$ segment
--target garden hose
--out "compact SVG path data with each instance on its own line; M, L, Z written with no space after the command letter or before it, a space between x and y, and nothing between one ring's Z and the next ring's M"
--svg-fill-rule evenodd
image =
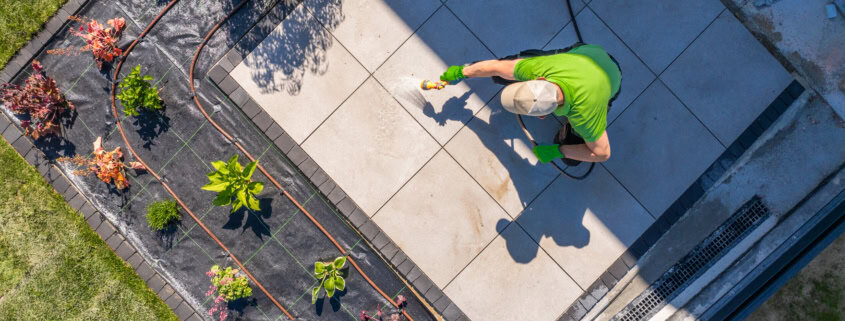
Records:
M113 74L113 79L111 91L111 104L113 116L117 119L116 123L122 138L126 146L129 151L137 161L144 165L148 173L152 174L162 185L162 186L197 223L232 259L254 284L283 312L293 321L293 316L277 301L235 256L217 237L187 206L178 196L168 184L137 154L127 139L122 123L116 107L116 96L117 78L123 63L134 48L160 19L166 13L180 0L171 0L148 25L121 55ZM245 0L235 8L239 8L249 0Z
M243 0L209 31L196 50L191 63L189 74L189 83L194 102L197 107L210 124L214 127L245 155L252 161L257 160L244 148L242 144L226 131L214 120L210 116L200 102L196 94L196 87L194 81L194 72L200 53L210 39L219 28L249 0ZM260 163L257 163L257 167L268 179L272 184L282 191L283 195L291 201L335 246L343 255L347 256L347 260L371 286L396 308L401 308L395 300L375 284L348 253L318 221L272 177ZM407 320L413 321L414 319L403 309L400 310ZM292 319L294 317L287 315Z
M128 140L121 122L117 121L118 129L127 148L134 158L147 168L147 172L154 176L179 204L197 223L232 259L249 278L287 317L293 320L294 318L263 286L219 239L187 206L160 175L155 172L135 151ZM206 36L198 48L193 58L190 70L190 77L191 91L194 96L195 104L215 128L229 140L252 161L256 161L254 157L245 150L242 145L210 118L196 97L196 90L193 84L195 67L200 52L215 31L250 0L243 0L238 4L219 22L212 29ZM120 119L116 106L116 95L117 78L123 63L134 48L160 19L173 6L180 0L171 0L135 40L129 46L123 53L114 70L111 97L113 117ZM339 250L342 254L347 255L347 253L319 222L272 177L259 163L257 168L303 213L310 219ZM348 260L372 287L378 291L385 299L395 306L400 307L393 299L385 293L365 274L351 256ZM407 319L414 320L403 310L402 312Z

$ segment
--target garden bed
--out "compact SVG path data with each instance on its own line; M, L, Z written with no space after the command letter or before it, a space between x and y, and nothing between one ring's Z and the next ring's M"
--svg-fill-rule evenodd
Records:
M205 273L214 265L235 266L233 255L262 284L269 296L252 282L253 296L230 302L229 307L234 316L250 319L288 319L285 310L295 319L357 320L362 310L374 311L377 306L392 306L382 293L394 300L400 295L408 298L407 311L415 320L434 320L430 313L402 281L261 130L204 77L211 65L233 46L262 40L242 41L264 14L285 15L291 8L273 1L250 1L233 15L209 41L202 52L194 70L194 85L188 81L192 57L208 31L237 5L233 2L223 1L181 0L168 10L128 55L117 79L121 80L140 64L142 74L151 75L164 105L164 112L144 112L138 117L124 115L118 100L118 120L111 111L112 80L117 60L98 69L89 51L74 55L47 54L53 50L84 46L83 41L69 30L80 26L77 21L66 24L36 57L76 109L60 136L47 135L34 142L51 160L78 155L86 157L95 152L92 143L101 136L106 150L122 147L125 161L135 161L128 149L133 148L150 169L162 177L161 182L151 174L128 170L129 187L121 190L92 176L72 176L73 165L60 163L77 186L114 224L197 310L204 314L212 308L215 295L208 295L209 278ZM265 189L257 195L261 210L240 209L230 215L230 208L211 205L216 193L199 189L208 182L207 174L213 171L211 163L237 154L242 161L248 158L204 117L194 102L190 85L196 86L196 98L216 122L253 156L296 202L292 201L259 171L251 179L263 183ZM126 26L118 42L124 50L169 3L161 1L121 0L117 1L89 1L79 15L104 23L112 18L125 18ZM311 291L318 281L312 274L314 261L343 255L344 251L379 288L373 287L357 269L349 269L345 288L329 300L322 299L311 305ZM173 227L160 231L152 230L146 223L146 208L150 203L171 198L167 185L198 218L198 223L183 210L181 220ZM336 241L339 249L299 207L299 203ZM20 85L32 71L28 66L11 81ZM127 146L116 125L118 121L124 126ZM229 249L228 253L216 242L215 237Z

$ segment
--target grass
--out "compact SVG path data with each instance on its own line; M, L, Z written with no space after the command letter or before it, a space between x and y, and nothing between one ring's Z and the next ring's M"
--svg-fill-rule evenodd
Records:
M67 0L0 0L0 70L4 67L9 59L22 47L28 42L33 35L41 29L42 24L48 20Z
M842 235L815 258L784 286L755 311L746 320L754 321L806 320L829 321L840 321L845 320L845 276L842 271L845 271L845 235Z
M0 219L0 279L0 320L177 320L176 316L146 285L133 270L112 251L87 224L81 215L73 211L32 166L25 162L5 140L0 139Z

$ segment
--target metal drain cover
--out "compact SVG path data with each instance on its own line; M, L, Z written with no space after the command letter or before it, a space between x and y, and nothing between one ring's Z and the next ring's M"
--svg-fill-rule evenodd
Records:
M733 215L666 272L648 288L616 315L612 320L617 321L638 321L648 319L667 304L676 294L679 290L684 288L695 279L742 239L770 213L757 195L736 211Z

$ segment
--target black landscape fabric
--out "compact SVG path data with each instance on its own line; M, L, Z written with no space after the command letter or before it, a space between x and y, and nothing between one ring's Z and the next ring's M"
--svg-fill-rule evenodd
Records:
M212 160L225 160L236 153L245 165L247 158L206 120L194 104L188 77L192 57L208 31L237 5L237 0L182 0L175 5L134 49L123 64L119 80L139 64L142 73L153 77L166 108L158 113L144 112L138 117L126 117L118 101L119 120L111 112L111 81L116 63L106 63L99 69L88 52L72 55L40 54L37 59L77 109L60 137L41 138L34 143L51 159L75 155L90 156L95 138L102 136L106 150L121 147L126 161L134 160L116 127L117 120L123 124L128 142L144 161L161 176L187 206L255 276L275 299L298 320L358 320L361 309L373 313L378 304L388 312L390 305L354 268L347 267L347 288L330 300L322 299L312 306L310 290L317 282L312 274L314 260L332 260L341 253L305 215L258 171L252 178L265 184L264 191L259 196L261 211L242 210L229 214L229 208L211 206L215 193L199 189L206 182ZM408 300L408 312L416 320L435 320L384 261L379 258L318 191L251 121L205 78L207 71L232 47L245 54L255 48L263 38L296 5L284 0L258 0L250 2L229 19L207 44L200 56L195 74L198 99L214 120L235 137L268 171L338 242L382 290L390 296L404 295ZM236 266L228 254L185 212L177 224L164 231L154 231L147 226L145 215L147 204L172 197L152 175L130 170L130 187L121 192L92 176L78 177L66 172L103 213L144 253L146 257L206 319L214 298L205 295L210 283L205 273L213 265ZM127 26L121 37L121 44L125 49L168 3L161 0L88 1L78 16L104 23L110 18L124 17ZM229 303L233 317L246 320L284 320L288 318L253 283L253 297ZM84 41L70 32L69 28L79 28L80 22L69 22L46 46L53 49L84 46ZM30 70L28 66L13 82L22 83Z

